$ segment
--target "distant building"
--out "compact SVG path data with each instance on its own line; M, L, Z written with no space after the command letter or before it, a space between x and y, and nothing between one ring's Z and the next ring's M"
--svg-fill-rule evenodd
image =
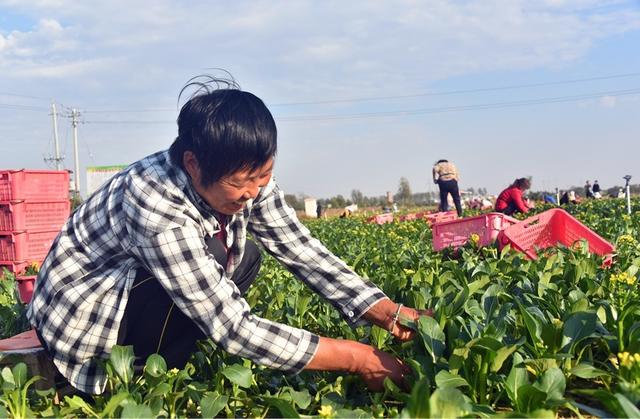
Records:
M305 214L306 216L315 218L317 214L317 200L314 198L305 198L304 201Z
M86 171L87 187L87 196L91 195L95 190L99 189L102 185L116 174L121 171L127 167L127 165L113 165L109 166L97 166L87 167Z

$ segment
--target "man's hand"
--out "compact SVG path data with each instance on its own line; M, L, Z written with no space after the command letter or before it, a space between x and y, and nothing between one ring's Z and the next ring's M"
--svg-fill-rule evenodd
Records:
M406 320L417 321L420 316L433 316L432 310L417 310L409 307L401 306L399 312L398 320L394 322L394 316L400 306L389 299L383 299L374 305L364 314L364 318L370 321L374 324L390 332L393 336L402 341L407 341L413 339L415 335L414 331L402 325L401 322L404 318Z
M346 371L360 375L370 390L375 391L382 391L384 387L384 379L388 376L396 385L406 388L407 384L405 380L412 370L399 359L387 353L368 345L353 341L345 340L338 340L324 337L320 337L318 348L314 356L305 369L312 370Z
M407 384L406 380L407 376L411 374L411 369L399 359L387 353L367 345L363 345L366 347L362 350L361 356L358 357L355 372L360 375L365 382L368 388L373 391L380 391L384 390L384 380L387 376L397 385L407 389Z

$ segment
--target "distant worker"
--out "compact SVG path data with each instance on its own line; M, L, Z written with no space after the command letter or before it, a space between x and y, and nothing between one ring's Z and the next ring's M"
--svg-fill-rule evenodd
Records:
M440 193L440 211L446 212L449 208L448 200L448 195L451 194L458 216L462 218L462 208L458 186L459 176L456 166L452 163L445 159L441 159L436 162L432 171L434 184L438 184Z
M574 191L573 190L569 190L564 192L560 199L560 205L577 204L578 200Z
M316 209L317 217L317 218L321 218L323 213L323 208L321 204L318 201Z
M591 185L589 181L587 180L584 187L585 191L585 194L586 198L594 198L594 197Z
M530 188L531 184L530 180L527 178L518 178L507 188L500 193L496 201L495 208L496 211L508 215L512 215L517 212L526 213L529 211L529 207L525 202L523 198L523 193Z
M549 193L544 193L543 198L544 203L552 204L553 205L557 205L557 202L556 197Z
M593 195L595 199L601 199L602 197L601 189L599 184L597 180L595 180L593 185L592 187Z

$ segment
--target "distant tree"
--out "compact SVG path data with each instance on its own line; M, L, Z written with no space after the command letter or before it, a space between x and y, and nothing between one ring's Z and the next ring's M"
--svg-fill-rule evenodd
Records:
M351 198L352 202L358 205L363 205L364 196L363 195L361 191L357 189L353 189L351 192Z
M334 208L341 208L345 206L346 206L346 199L340 194L332 198L331 199L331 203Z
M285 202L294 209L299 211L304 210L304 201L300 199L295 195L291 194L285 194L284 199L285 197Z
M408 205L413 203L411 189L409 182L405 177L401 177L399 183L398 192L397 190L396 199L398 201L404 205Z

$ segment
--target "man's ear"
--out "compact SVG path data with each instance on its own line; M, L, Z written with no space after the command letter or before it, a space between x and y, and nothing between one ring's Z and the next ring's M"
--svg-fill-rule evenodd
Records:
M183 155L183 164L185 169L191 177L193 183L199 184L201 180L201 172L198 161L195 155L192 151L185 151Z

